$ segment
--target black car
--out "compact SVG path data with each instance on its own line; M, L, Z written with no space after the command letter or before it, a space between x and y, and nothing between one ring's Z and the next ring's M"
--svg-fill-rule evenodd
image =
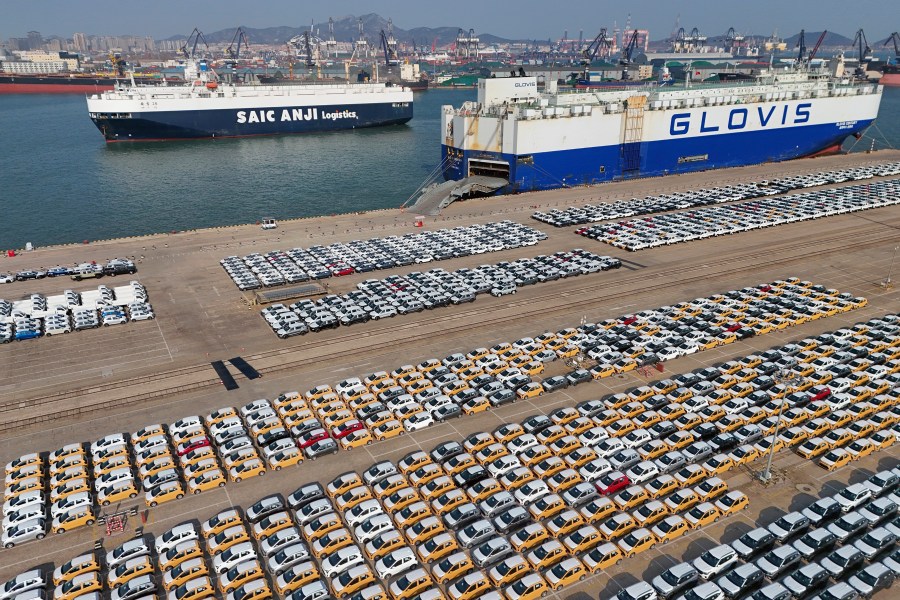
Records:
M569 387L569 382L566 377L557 375L545 379L541 382L545 391L550 392Z
M532 522L530 514L527 510L519 506L514 506L497 515L493 520L493 525L498 532L504 534L508 534L516 530L526 526Z
M452 457L461 454L465 451L464 447L458 442L454 441L448 441L440 444L433 449L430 454L432 460L440 464Z
M744 534L734 542L731 545L737 553L742 559L747 560L754 556L763 552L767 551L774 546L776 539L774 535L765 528L757 528Z
M720 433L709 440L708 442L713 449L715 453L726 453L737 446L737 438L732 434L728 432Z
M706 441L711 439L719 433L718 428L712 423L704 422L691 429L691 433L695 436L695 438L702 441Z
M461 409L459 405L452 403L448 403L440 406L432 412L432 416L436 421L441 422L451 418L457 418L461 416Z
M338 444L333 438L326 438L313 443L305 449L308 458L315 460L320 456L327 454L334 454L338 452Z
M288 505L295 510L318 499L325 497L325 489L318 483L310 483L299 488L289 495L287 499Z
M505 388L490 394L486 397L491 406L496 407L516 401L516 393L512 390Z
M112 260L103 267L103 275L114 276L122 274L134 274L137 270L133 262L124 260Z
M490 475L486 469L480 465L473 465L460 472L453 475L453 481L457 487L463 488L467 488L489 477Z
M595 416L607 408L600 400L587 400L576 405L576 408L581 415L589 418ZM546 379L543 383L546 389Z
M512 377L506 381L506 385L513 390L517 390L531 382L532 380L528 375L520 374Z
M386 410L386 406L380 402L375 402L365 406L357 410L356 414L357 418L364 421L370 417L382 411Z
M541 415L533 415L525 419L522 423L524 431L535 435L554 424L551 419L545 415L539 414Z
M569 383L572 386L587 382L592 380L592 376L590 372L586 369L577 369L570 372L565 376Z

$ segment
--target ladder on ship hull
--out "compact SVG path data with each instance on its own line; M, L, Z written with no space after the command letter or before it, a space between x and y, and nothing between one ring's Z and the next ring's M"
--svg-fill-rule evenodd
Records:
M644 112L646 107L647 97L643 95L629 97L626 103L624 134L623 141L620 147L620 161L621 173L623 177L633 177L639 174L641 162L641 150L643 131Z

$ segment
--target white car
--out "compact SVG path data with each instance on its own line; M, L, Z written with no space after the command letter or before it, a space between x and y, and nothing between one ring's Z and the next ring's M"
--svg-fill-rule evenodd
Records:
M183 523L172 528L156 539L155 543L155 547L157 555L161 555L182 542L198 539L199 535L196 526L192 523Z
M421 412L404 419L402 423L407 432L412 432L431 426L435 423L434 419L430 413L425 412Z
M402 547L391 552L376 562L375 569L378 579L385 580L397 576L420 565L414 551L408 547Z
M243 542L229 548L213 558L213 567L216 573L221 574L226 572L234 566L242 562L252 560L257 560L257 555L251 542Z
M102 322L103 326L107 326L120 324L127 323L128 320L124 313L116 311L117 312L104 312L102 315Z
M37 540L44 539L46 532L46 522L44 518L39 518L29 521L21 522L9 528L5 529L0 539L4 548L11 548L18 544L37 539Z
M15 279L14 275L7 273L0 273L0 283L10 283L15 281Z

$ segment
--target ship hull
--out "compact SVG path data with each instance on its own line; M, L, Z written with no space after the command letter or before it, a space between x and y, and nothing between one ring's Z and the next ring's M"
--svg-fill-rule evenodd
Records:
M530 154L524 159L519 155L470 150L461 151L443 144L442 151L445 167L443 173L446 180L460 180L469 175L469 161L492 160L509 164L509 185L497 190L498 194L515 193L594 184L632 177L658 176L728 167L736 167L769 162L777 162L836 151L847 137L861 132L871 124L871 120L857 121L851 128L841 128L836 124L786 128L672 140L641 142L638 148L640 163L638 168L625 170L622 164L623 147L619 144ZM705 160L685 161L683 157L706 157Z
M273 111L274 121L258 122L238 122L237 113L260 112L251 108L219 110L135 113L129 118L92 118L95 124L103 134L107 142L138 142L267 136L325 132L403 124L412 119L412 106L396 108L389 105L366 104L348 106L341 110L357 117L321 118L322 115L336 114L332 107L303 107L303 114L311 116L309 120L281 120L283 109Z
M533 78L512 78L507 82L487 79L479 83L479 103L465 103L462 109L442 108L442 171L446 180L462 180L473 175L508 181L497 193L509 193L593 184L607 181L782 161L835 151L846 138L862 133L877 118L882 88L869 84L850 87L829 87L818 82L780 85L748 85L653 89L536 96ZM524 96L534 98L514 108L500 103L504 98Z
M881 85L892 87L900 87L900 68L895 68L891 70L885 70L882 75L878 82Z

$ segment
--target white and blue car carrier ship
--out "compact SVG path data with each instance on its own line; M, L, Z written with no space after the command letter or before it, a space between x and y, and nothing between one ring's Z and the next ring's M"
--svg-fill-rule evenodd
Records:
M108 142L130 142L271 135L344 130L406 123L413 117L413 92L407 88L381 83L304 83L277 85L256 85L219 82L203 60L185 67L185 85L119 85L114 90L87 96L87 107L91 118Z
M843 60L840 56L822 71L765 69L749 81L644 86L610 90L549 90L539 93L535 77L490 78L478 81L477 101L442 108L442 172L446 181L475 182L464 189L508 193L583 185L627 178L660 175L776 161L837 151L848 136L861 134L876 118L882 94L882 87L843 75Z

